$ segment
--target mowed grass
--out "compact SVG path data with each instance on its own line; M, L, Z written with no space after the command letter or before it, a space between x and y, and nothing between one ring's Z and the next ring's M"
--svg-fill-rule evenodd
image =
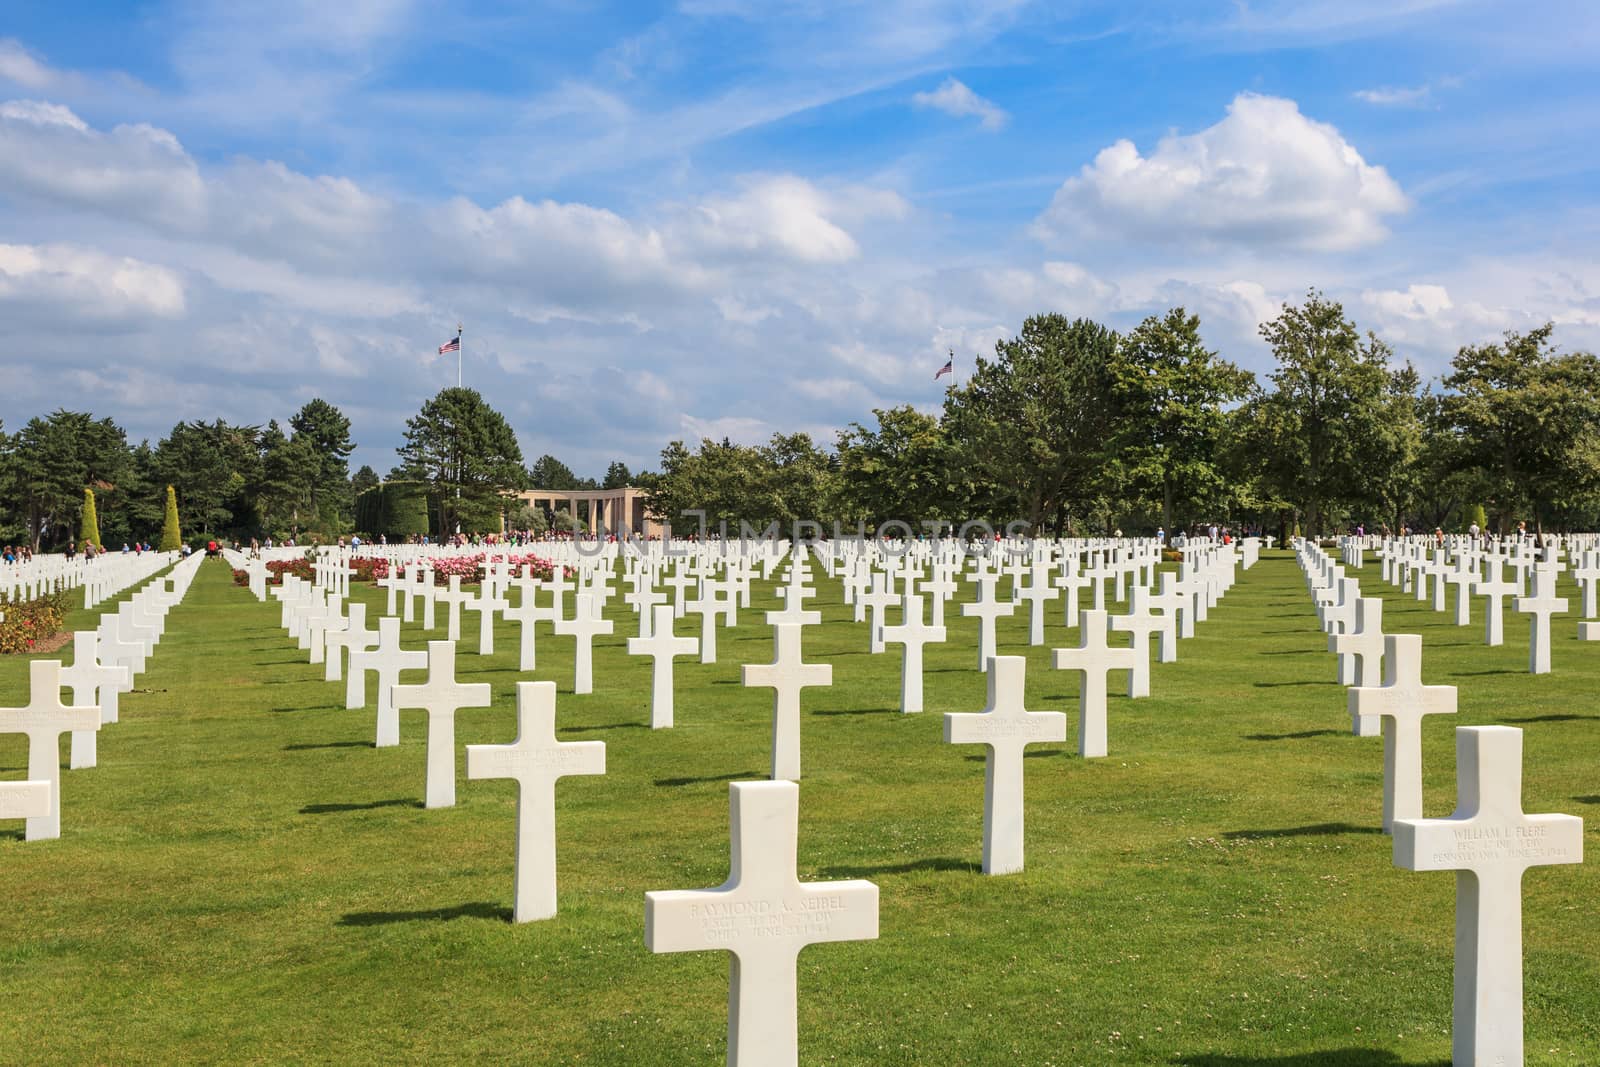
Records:
M719 664L677 660L677 727L648 730L649 659L624 654L633 614L614 600L615 636L596 640L594 695L572 696L571 641L540 628L538 678L557 681L560 737L607 742L607 775L564 779L557 787L560 914L548 922L510 924L514 784L467 781L458 746L458 807L423 811L424 714L405 711L399 748L372 749L373 711L343 708L343 683L326 683L278 626L279 608L231 585L223 565L207 561L117 723L101 733L99 768L65 773L63 839L25 844L18 821L0 827L0 1062L59 1063L459 1062L662 1065L721 1063L725 1053L727 954L650 955L642 945L644 891L715 886L728 874L728 782L768 774L771 690L741 688L739 664L771 660L769 584L718 638ZM1110 701L1110 758L1080 761L1073 742L1032 748L1027 762L1027 872L995 879L980 874L983 748L943 744L941 712L982 709L975 621L949 613L950 642L927 649L927 714L898 714L899 647L875 657L833 583L821 581L825 626L807 630L806 659L833 663L835 685L804 693L799 869L804 880L867 877L882 887L879 940L808 947L799 957L801 1062L824 1064L1432 1065L1449 1063L1454 877L1394 869L1388 839L1379 833L1382 741L1351 737L1345 697L1294 561L1275 552L1242 578L1172 664L1153 665L1153 697ZM1553 675L1528 676L1526 622L1508 612L1504 648L1483 646L1480 610L1467 630L1381 583L1369 564L1366 591L1384 597L1387 630L1424 633L1424 680L1460 686L1460 715L1424 725L1428 814L1448 815L1455 799L1453 725L1503 723L1525 727L1525 809L1589 815L1591 852L1600 802L1600 648L1575 641L1577 610L1557 621ZM1529 1064L1600 1064L1600 874L1593 866L1534 869L1525 880L1526 1033ZM476 656L476 614L465 613L458 676L494 685L494 708L457 714L457 745L514 738L515 629L501 625L495 657ZM1052 604L1046 646L1029 649L1023 612L1001 624L1000 651L1029 656L1029 708L1076 713L1078 675L1050 670L1048 648L1077 642ZM0 735L0 778L22 777L26 741ZM0 662L5 704L25 698L26 660ZM381 591L356 592L381 614ZM412 648L430 635L407 626Z

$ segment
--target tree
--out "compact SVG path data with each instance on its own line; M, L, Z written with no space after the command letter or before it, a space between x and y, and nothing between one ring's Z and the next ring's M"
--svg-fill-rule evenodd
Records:
M350 435L350 422L336 407L320 399L313 399L307 403L290 419L295 441L313 464L306 499L314 514L306 517L318 523L328 535L335 536L344 531L350 515L351 499L348 466L348 458L355 447Z
M1160 506L1163 525L1168 529L1208 508L1213 516L1226 501L1228 484L1219 456L1226 420L1226 407L1246 396L1254 382L1253 376L1208 350L1199 337L1199 319L1179 307L1146 319L1120 342L1111 369L1111 389L1117 408L1116 450L1121 455L1131 491L1153 498Z
M184 501L190 524L197 524L203 536L231 531L240 533L259 526L255 500L260 471L260 428L252 426L233 426L220 419L210 422L177 423L168 437L157 443L153 466L158 482L173 486Z
M310 437L300 434L288 437L274 419L259 435L260 462L255 483L255 510L264 527L280 536L285 533L298 538L303 529L317 523L321 516L317 498L322 496L326 505L337 508L336 504L317 483L327 473Z
M100 483L115 484L129 463L125 434L111 419L95 420L91 414L58 410L47 417L31 419L12 442L12 493L20 508L29 539L36 550L48 539L53 544L65 543L79 523L84 487Z
M838 474L837 485L838 508L851 519L879 524L893 519L916 525L926 519L951 518L950 446L938 419L906 405L896 407L873 410L878 425L870 429L858 423L852 423L837 435Z
M1016 339L998 342L993 362L978 358L975 371L964 386L947 391L943 426L956 449L960 474L973 488L972 506L998 520L1023 519L1035 526L1051 520L1059 529L1071 515L1087 515L1116 490L1120 478L1117 464L1106 448L1111 439L1110 366L1119 343L1115 332L1093 321L1050 314L1029 317Z
M85 487L82 507L79 542L85 548L91 545L96 549L102 549L95 497L92 488Z
M515 434L502 415L486 404L476 390L458 387L445 389L425 403L417 416L406 421L405 442L397 451L406 477L428 483L441 530L498 528L504 493L521 488L527 476Z
M1251 446L1260 452L1269 489L1291 502L1303 513L1306 533L1320 533L1330 510L1359 498L1364 455L1373 447L1385 407L1389 349L1370 333L1364 342L1340 305L1311 290L1302 306L1285 305L1279 317L1262 325L1259 332L1272 348L1279 367L1270 376L1274 389L1251 408L1256 418Z
M570 490L580 488L580 481L570 468L552 455L547 454L540 457L528 471L529 484L534 488L556 490Z
M175 489L169 484L166 490L166 502L162 528L158 549L165 552L178 550L182 545Z
M1588 353L1556 354L1552 341L1553 325L1548 324L1526 333L1507 333L1502 343L1462 347L1452 362L1452 372L1443 379L1448 392L1441 402L1442 417L1459 441L1456 464L1480 473L1501 532L1505 532L1515 516L1527 510L1538 531L1560 512L1591 505L1600 479L1600 361Z
M632 484L632 476L627 466L620 461L614 461L608 467L601 488L608 489L615 489L627 487Z
M357 496L361 493L380 484L380 478L374 469L369 465L362 465L351 478L351 496Z

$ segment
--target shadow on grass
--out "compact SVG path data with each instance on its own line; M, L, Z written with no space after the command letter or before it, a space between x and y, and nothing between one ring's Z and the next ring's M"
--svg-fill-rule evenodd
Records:
M447 921L464 918L489 919L506 922L512 921L513 913L511 908L487 902L479 902L448 907L416 911L378 912L361 912L345 914L336 925L350 927L367 927L409 922Z
M337 741L339 742L319 743L293 744L284 746L282 750L286 752L350 748L368 748L373 747L373 743L366 741Z
M1322 655L1327 654L1324 649L1316 648L1318 649L1302 649L1270 650L1259 653L1268 656L1299 655Z
M342 803L312 804L300 809L300 813L308 815L342 813L371 810L394 807L406 807L420 809L424 807L424 802L413 799L391 799L364 803Z
M1428 1060L1413 1064L1388 1051L1353 1048L1346 1048L1309 1053L1274 1056L1211 1054L1177 1056L1168 1062L1175 1067L1450 1067L1450 1060Z
M742 771L724 774L696 777L683 777L656 779L653 784L659 787L679 787L688 785L735 780L756 779L767 777L760 771Z
M268 710L275 714L293 713L315 711L340 711L345 710L343 705L325 704L327 705L313 705L274 707Z
M1600 720L1600 715L1569 713L1558 713L1542 715L1515 717L1504 717L1496 720L1505 723L1532 723Z
M1256 682L1252 685L1257 688L1267 688L1290 687L1321 685L1336 685L1340 683L1323 679L1315 680L1300 680L1277 682Z
M856 716L861 715L900 714L900 708L877 708L873 709L847 709L817 710L810 713L817 716Z
M638 722L620 722L622 723L599 724L584 726L571 726L558 728L557 733L574 733L601 730L630 729L647 729L649 724Z
M1307 739L1325 736L1344 736L1348 731L1329 729L1318 729L1292 733L1276 734L1267 734L1263 733L1244 735L1244 739L1262 742L1272 742L1284 740L1290 740Z
M1586 795L1574 796L1572 799L1577 802L1587 804L1600 804L1600 795L1592 795Z
M846 865L823 868L818 873L824 879L841 878L860 878L925 871L960 871L972 873L981 873L981 864L975 861L946 857L938 857L893 864L867 865L860 866Z
M1518 674L1526 674L1531 672L1524 670L1506 668L1472 671L1462 671L1452 672L1453 674L1461 676L1513 675Z
M1275 829L1226 831L1221 836L1227 840L1271 839L1306 836L1334 836L1350 834L1383 834L1380 826L1363 826L1342 822L1334 822L1287 828Z
M1069 754L1063 749L1045 749L1030 747L1024 751L1023 758L1049 758ZM983 762L988 758L986 754L979 753L963 756L967 762Z

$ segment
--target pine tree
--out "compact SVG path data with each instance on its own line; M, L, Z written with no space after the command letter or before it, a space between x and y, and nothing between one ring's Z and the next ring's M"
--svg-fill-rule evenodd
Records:
M165 511L161 536L158 548L161 551L177 551L181 546L181 537L175 491L170 484L167 490Z
M84 549L91 545L97 550L103 550L99 528L95 496L91 488L85 488L81 519L79 542Z

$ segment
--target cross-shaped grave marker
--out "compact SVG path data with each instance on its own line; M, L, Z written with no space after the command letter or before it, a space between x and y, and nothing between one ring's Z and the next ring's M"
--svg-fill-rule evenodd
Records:
M395 710L422 709L428 714L426 760L425 808L453 807L455 801L455 714L459 709L488 707L491 703L491 686L487 683L461 683L454 680L456 642L434 640L428 642L427 659L428 677L425 683L396 685L392 689Z
M1385 681L1382 687L1353 687L1346 698L1356 736L1375 736L1380 719L1384 745L1383 830L1390 834L1397 819L1421 818L1423 810L1421 728L1424 715L1456 713L1458 692L1454 686L1428 686L1421 683L1422 639L1420 635L1387 635L1383 660Z
M343 662L345 655L367 650L378 646L379 632L366 626L367 604L355 602L348 605L345 623L340 629L325 631L324 681L337 681L343 680Z
M1453 1010L1453 1063L1518 1067L1523 1064L1523 973L1521 883L1527 868L1583 861L1583 820L1563 814L1525 814L1522 809L1522 730L1503 726L1457 727L1457 810L1447 819L1400 819L1394 826L1393 861L1396 866L1413 871L1452 870L1456 872L1456 925Z
M922 619L923 596L913 595L905 598L902 613L904 621L901 625L882 627L881 637L884 642L903 644L901 709L903 713L919 713L923 711L923 646L928 643L942 643L947 639L945 626L924 625Z
M447 605L447 627L446 638L452 642L459 641L461 634L461 611L463 606L475 597L472 593L461 588L461 575L452 574L448 578L447 588L441 591L436 589L433 593L433 599Z
M830 686L832 682L831 664L807 664L802 662L802 628L797 624L780 624L774 627L775 660L770 664L746 664L741 667L741 683L747 687L770 687L774 689L772 778L798 781L801 773L800 724L800 697L802 688L810 686Z
M1077 648L1054 649L1053 664L1056 669L1081 671L1079 739L1079 754L1086 758L1104 757L1107 753L1107 675L1112 670L1134 668L1135 654L1131 648L1109 646L1107 642L1108 616L1105 611L1086 610L1080 613L1080 644Z
M131 691L133 682L131 669L119 664L101 664L97 659L99 636L97 631L78 631L73 634L74 664L60 672L60 684L72 690L72 705L79 707L94 705L100 709L101 725L117 723L119 715L119 692ZM69 768L74 769L92 768L97 765L97 729L72 731L69 749Z
M553 917L557 912L556 879L555 784L560 777L575 775L600 775L605 773L605 743L597 741L559 742L555 735L556 685L550 681L518 682L517 687L518 735L510 745L470 745L466 747L467 779L511 778L518 782L515 858L513 921L519 923Z
M393 702L393 692L401 672L425 669L428 665L427 652L420 650L405 650L400 643L401 620L392 615L379 619L377 645L371 649L351 652L346 689L346 709L358 709L365 706L365 677L369 670L376 675L376 714L375 747L391 747L399 744L399 717Z
M988 674L988 701L982 713L946 713L945 718L945 741L954 744L983 744L987 746L984 799L983 872L994 876L1024 870L1024 748L1031 743L1063 742L1066 737L1066 715L1060 712L1032 712L1024 709L1025 656L995 657Z
M599 617L598 607L589 593L574 596L574 616L571 620L557 618L554 624L554 632L559 635L575 637L574 677L574 694L588 694L593 692L592 641L595 636L612 634L614 627L613 621Z
M698 650L698 640L692 637L674 637L673 632L673 609L670 604L653 605L654 620L649 637L628 638L627 650L630 655L650 655L653 659L651 714L651 729L671 728L674 723L674 657L680 655L694 655Z
M1513 598L1513 610L1530 616L1530 674L1550 673L1550 629L1551 615L1568 611L1568 600L1555 597L1557 572L1554 567L1541 565L1534 569L1533 596Z
M986 671L990 661L996 654L996 620L1000 617L1009 617L1015 612L1015 604L999 599L996 592L998 576L985 570L975 578L976 590L976 601L961 604L961 614L965 617L977 617L979 621L979 670Z
M49 812L28 817L25 826L25 840L55 839L60 837L60 735L76 730L99 730L101 723L101 709L97 706L66 706L60 702L61 666L58 661L33 660L29 664L30 695L28 705L15 708L0 708L0 734L15 733L26 734L29 740L28 780L49 783Z
M797 876L798 786L788 781L730 783L731 858L729 879L716 889L646 892L645 944L652 953L719 950L731 952L727 1064L731 1067L794 1067L798 1064L797 956L805 946L823 942L876 939L878 935L878 887L864 880L800 883Z
M1377 597L1361 597L1355 603L1355 626L1345 633L1330 635L1328 639L1329 650L1343 656L1353 657L1354 665L1353 685L1376 688L1379 684L1385 637L1382 631L1383 600Z
M1129 648L1133 653L1128 674L1128 697L1133 698L1149 697L1150 693L1150 635L1171 625L1171 621L1149 612L1148 591L1146 587L1134 583L1132 587L1131 602L1128 614L1109 616L1109 625L1112 630L1131 634Z

